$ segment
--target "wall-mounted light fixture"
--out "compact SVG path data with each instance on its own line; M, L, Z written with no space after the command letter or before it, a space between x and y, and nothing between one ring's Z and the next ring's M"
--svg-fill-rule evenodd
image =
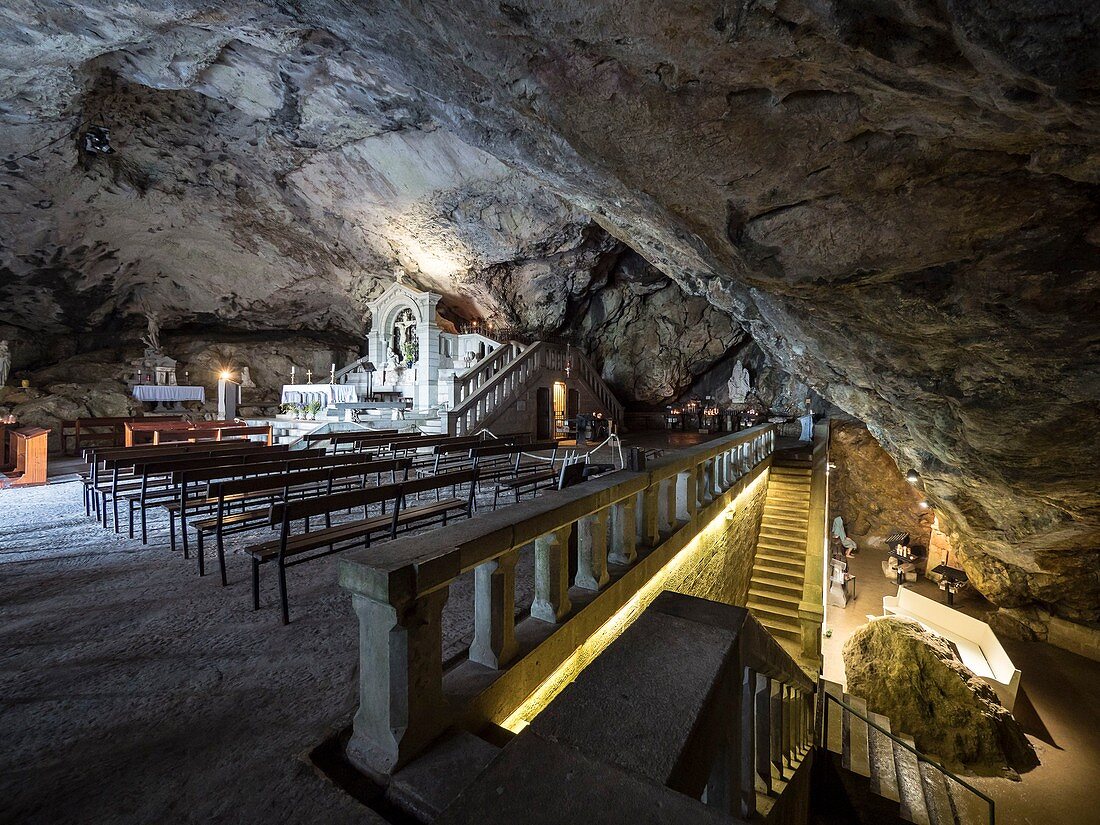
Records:
M910 469L906 474L906 479L908 483L915 485L920 481L920 476L918 472L914 469Z

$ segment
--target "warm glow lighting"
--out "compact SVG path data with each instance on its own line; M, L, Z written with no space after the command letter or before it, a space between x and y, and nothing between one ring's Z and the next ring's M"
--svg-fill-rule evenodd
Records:
M691 563L698 560L696 553L704 540L725 529L738 502L742 497L753 492L756 487L767 478L767 472L763 472L728 504L728 505L649 580L611 617L568 656L500 725L513 733L519 733L602 652L635 621L648 606L665 588L667 582Z
M222 370L219 376L221 380L226 381L230 380L232 376L231 372L227 370Z
M917 484L920 478L920 477L916 470L910 469L906 474L906 480L911 484Z
M928 501L924 500L920 501L918 506L922 509L928 509L930 505Z

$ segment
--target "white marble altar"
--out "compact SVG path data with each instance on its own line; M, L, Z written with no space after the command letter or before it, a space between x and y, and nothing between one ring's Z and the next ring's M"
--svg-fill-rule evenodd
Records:
M318 400L325 408L338 403L348 403L357 401L356 389L353 385L333 384L290 384L282 386L281 402L285 404L303 404Z

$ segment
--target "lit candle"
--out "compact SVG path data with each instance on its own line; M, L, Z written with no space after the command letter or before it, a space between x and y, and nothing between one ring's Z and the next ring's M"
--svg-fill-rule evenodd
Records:
M293 364L291 367L290 380L291 378L290 383L294 385L295 375L295 367Z

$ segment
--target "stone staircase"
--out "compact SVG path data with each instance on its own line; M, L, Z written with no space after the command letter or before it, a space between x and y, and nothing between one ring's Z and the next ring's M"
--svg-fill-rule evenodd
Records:
M839 757L842 770L866 780L866 790L881 802L881 810L875 814L862 805L869 821L886 822L892 819L923 825L976 825L990 822L989 809L984 801L932 764L918 759L917 755L838 704L822 697L823 706L827 706L823 736L825 749ZM865 700L844 693L841 684L822 679L821 685L825 693L837 698L914 749L913 739L891 730L890 718L868 711Z
M801 632L798 615L798 607L803 591L812 468L810 460L798 454L779 454L775 458L769 474L768 488L756 551L747 605L754 616L777 638L799 641Z

